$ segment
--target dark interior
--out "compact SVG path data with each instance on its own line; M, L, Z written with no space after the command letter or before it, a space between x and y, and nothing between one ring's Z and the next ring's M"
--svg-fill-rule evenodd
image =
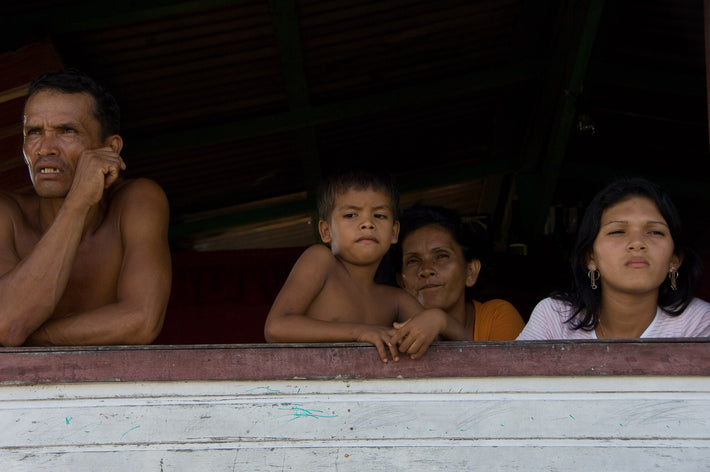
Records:
M127 177L150 177L164 187L171 204L171 244L176 275L161 344L263 342L261 328L268 308L298 254L316 240L314 191L321 176L339 168L374 164L397 177L404 207L418 201L453 207L463 215L486 220L496 251L480 283L478 298L503 297L513 302L525 318L538 300L569 282L568 254L576 223L591 196L609 181L622 176L646 176L667 188L679 207L696 246L707 262L710 257L710 211L705 14L703 2L686 0L555 1L551 0L398 0L346 0L335 2L296 0L133 1L120 3L82 0L29 0L0 6L0 189L30 189L21 154L21 112L28 82L43 71L76 66L109 86L122 105ZM707 281L702 296L710 298Z

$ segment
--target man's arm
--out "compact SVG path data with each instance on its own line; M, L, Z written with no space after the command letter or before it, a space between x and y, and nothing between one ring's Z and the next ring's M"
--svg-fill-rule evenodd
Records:
M55 307L62 295L70 274L71 268L82 233L84 223L88 210L80 206L66 205L60 209L54 222L27 257L21 261L15 249L14 227L23 216L17 203L9 197L1 197L0 202L0 301L0 344L6 346L22 345L28 336L52 315Z
M329 249L321 245L315 245L307 249L297 261L272 306L267 317L264 330L265 338L269 342L367 342L375 345L382 360L386 363L388 358L386 345L392 328L368 324L320 320L306 316L307 310L322 290L334 259ZM393 346L389 346L393 359L398 359L397 351Z
M171 261L168 241L169 211L168 201L162 189L150 180L141 179L129 182L114 203L120 206L120 228L124 251L122 266L118 281L116 302L96 309L49 321L29 337L27 343L35 345L66 345L147 344L153 341L161 331L171 285Z
M25 225L20 220L24 217L17 202L5 196L0 203L0 301L0 344L7 346L23 344L29 335L53 315L56 306L64 292L91 207L99 202L105 189L113 183L125 165L118 152L109 147L83 151L79 160L71 187L52 223L34 247L28 256L21 260L16 250L15 225Z

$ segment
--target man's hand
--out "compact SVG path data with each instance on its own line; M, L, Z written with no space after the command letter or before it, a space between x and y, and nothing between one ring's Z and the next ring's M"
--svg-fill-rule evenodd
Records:
M79 158L72 185L67 197L68 201L80 202L90 206L97 204L101 199L105 190L111 186L117 179L121 170L125 170L126 166L119 153L115 152L112 148L107 146L82 152Z

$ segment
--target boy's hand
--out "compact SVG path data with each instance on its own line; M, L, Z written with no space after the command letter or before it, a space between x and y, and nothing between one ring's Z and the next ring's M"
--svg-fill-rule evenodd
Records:
M438 309L429 309L423 311L402 323L395 322L394 327L396 331L389 341L394 346L399 346L399 351L405 353L409 354L412 359L420 358L426 351L430 345L446 327L446 313Z
M361 325L356 341L359 342L365 342L373 344L376 348L380 357L383 362L388 363L388 358L387 349L389 349L391 357L395 362L399 360L399 353L395 344L390 342L393 332L392 328L373 325Z

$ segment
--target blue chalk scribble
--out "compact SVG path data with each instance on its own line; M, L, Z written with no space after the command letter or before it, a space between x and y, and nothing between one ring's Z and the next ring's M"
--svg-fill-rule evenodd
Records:
M279 410L292 412L288 415L284 415L281 417L290 417L289 422L302 418L314 418L318 419L323 418L334 418L339 416L337 415L330 415L326 414L321 410L314 410L303 408L299 406L293 406L289 408L279 408Z

